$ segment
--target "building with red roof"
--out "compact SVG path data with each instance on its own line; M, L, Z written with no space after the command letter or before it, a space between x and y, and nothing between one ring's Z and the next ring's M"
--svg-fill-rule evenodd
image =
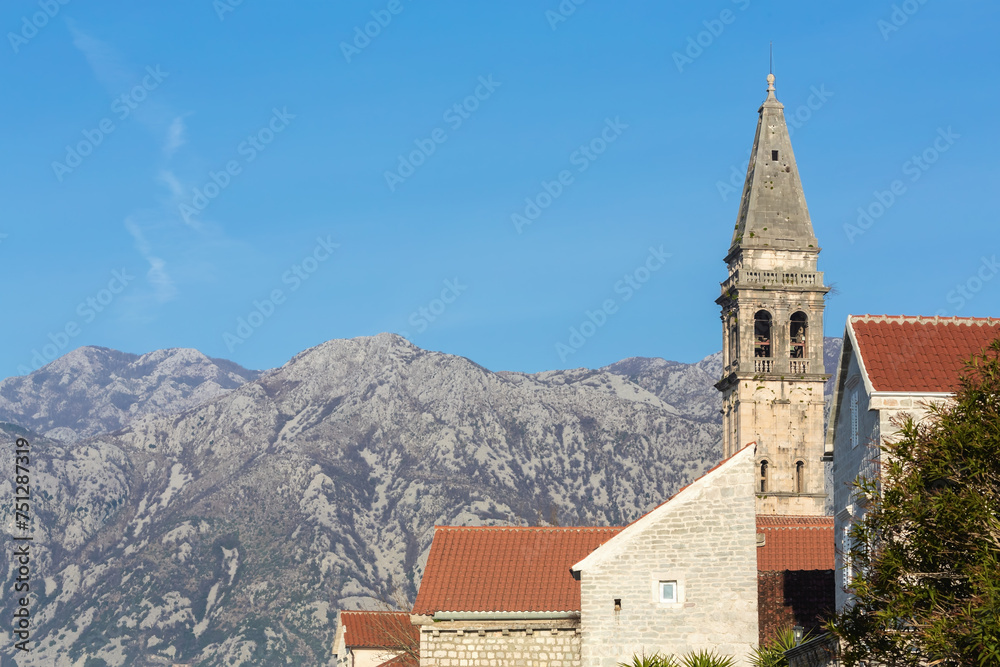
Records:
M428 559L413 611L415 620L420 624L421 665L480 664L580 664L580 586L570 568L623 529L616 527L528 527L486 526L482 527L436 527ZM544 655L544 663L532 663Z
M417 656L419 633L412 623L408 612L381 611L341 611L338 615L337 629L334 641L334 654L338 667L379 667L391 665L399 667L416 667L419 663Z
M853 484L859 477L877 479L881 443L898 432L901 421L908 417L919 421L927 418L933 405L946 404L957 388L966 360L983 350L1000 335L1000 318L958 318L862 315L848 317L825 445L828 459L832 457L834 472L835 546L839 581L836 590L836 608L841 608L849 599L843 588L854 574L842 555L849 547L849 527L864 513L864 501L856 494Z

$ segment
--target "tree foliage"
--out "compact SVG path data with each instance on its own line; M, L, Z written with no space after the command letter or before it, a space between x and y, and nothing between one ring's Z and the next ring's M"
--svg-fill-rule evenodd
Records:
M796 640L794 628L787 627L778 631L772 639L763 646L756 648L752 648L748 658L753 667L788 667L789 661L785 656L785 652L796 647L800 642ZM807 632L800 641L804 642L810 638Z
M722 656L713 651L704 650L695 652L691 652L679 658L674 656L655 653L651 655L641 654L634 655L632 661L627 663L623 662L618 663L620 667L736 667L735 659L730 656Z
M844 665L881 664L890 667L1000 665L1000 341L996 341L985 351L968 362L953 403L932 409L932 418L919 424L906 420L896 438L881 444L880 480L858 480L857 491L863 500L864 516L851 528L848 554L854 575L848 589L855 600L828 625L841 640Z

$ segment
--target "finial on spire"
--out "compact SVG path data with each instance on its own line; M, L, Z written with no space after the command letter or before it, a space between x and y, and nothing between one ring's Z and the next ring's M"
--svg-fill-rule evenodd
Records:
M774 83L775 77L773 73L772 73L767 76L768 87L767 90L772 93L775 91Z
M773 41L769 43L769 73L773 76Z

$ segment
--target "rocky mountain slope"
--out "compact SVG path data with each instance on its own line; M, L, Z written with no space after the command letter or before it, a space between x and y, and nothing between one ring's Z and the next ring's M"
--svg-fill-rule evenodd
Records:
M161 350L140 356L99 347L84 347L70 352L28 376L8 378L0 383L0 420L11 422L63 441L72 441L119 429L129 420L142 415L163 415L183 412L259 376L258 372L245 369L229 361L209 358L194 349Z
M378 606L414 596L435 524L623 524L661 501L717 461L720 437L717 394L718 358L710 357L696 365L633 358L605 368L527 374L489 371L466 359L422 350L395 335L384 334L370 338L331 341L302 353L281 368L260 375L183 350L135 357L93 348L81 349L31 375L0 383L0 414L5 442L24 432L32 438L35 529L35 650L18 665L227 664L328 664L336 609ZM14 565L4 560L4 590L11 590ZM7 536L14 530L9 502L2 505ZM0 498L14 495L9 476L0 480ZM0 614L11 617L11 596L3 596ZM11 658L9 636L0 651Z

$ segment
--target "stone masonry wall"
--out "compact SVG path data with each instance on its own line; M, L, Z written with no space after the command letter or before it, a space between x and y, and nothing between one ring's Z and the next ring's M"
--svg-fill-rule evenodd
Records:
M681 655L704 648L735 657L737 665L746 665L746 654L758 641L757 595L758 586L754 481L754 450L749 447L595 551L580 565L582 604L582 637L581 654L583 667L615 667L620 662L630 661L633 654L658 652ZM680 590L677 603L661 603L657 594L658 581L676 581Z
M420 652L420 663L422 667L580 667L580 637L578 620L542 623L528 622L472 622L452 621L435 623L421 627Z

